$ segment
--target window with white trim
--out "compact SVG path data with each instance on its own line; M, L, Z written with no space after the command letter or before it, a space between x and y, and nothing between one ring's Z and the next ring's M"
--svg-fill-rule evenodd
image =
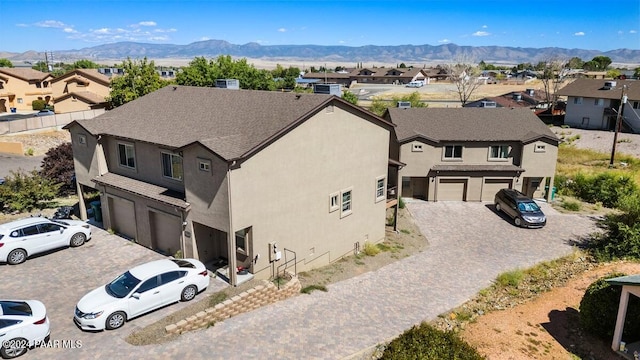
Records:
M210 172L211 170L211 160L205 159L198 159L198 167L200 171L206 172Z
M385 193L385 180L386 180L385 176L381 176L381 177L376 178L375 202L378 202L383 200L386 198Z
M578 105L582 104L583 100L583 98L581 97L576 97L574 98L573 99L573 104L577 104Z
M491 145L489 151L489 159L492 160L505 160L508 158L509 150L509 146L507 145Z
M534 150L534 152L546 152L546 146L542 144L536 144Z
M346 189L348 190L343 190L341 193L341 217L349 216L352 212L352 189Z
M594 99L594 105L600 107L604 106L604 99Z
M334 193L330 194L329 199L329 212L332 212L337 210L340 208L339 197L340 194L336 192L337 193Z
M87 145L87 139L85 134L78 134L77 141L78 139L78 144L86 147Z
M461 160L462 158L462 154L463 146L461 145L445 145L443 151L444 151L443 155L443 159L448 160Z
M119 143L118 148L119 162L120 166L128 168L135 169L136 166L135 161L135 149L133 144Z
M170 153L166 152L162 152L162 164L163 176L171 178L175 180L182 180L183 174L182 157L178 154Z

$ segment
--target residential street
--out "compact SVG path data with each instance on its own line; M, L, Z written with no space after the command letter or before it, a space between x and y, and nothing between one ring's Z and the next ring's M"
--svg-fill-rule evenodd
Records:
M570 253L572 249L570 242L594 230L592 219L586 216L560 214L543 203L549 224L543 229L522 229L514 227L506 218L494 212L492 204L456 202L414 202L407 205L430 244L425 251L378 270L329 286L329 291L302 295L230 319L205 330L182 335L178 340L164 344L138 347L127 344L123 339L132 331L185 305L174 305L128 323L121 330L97 333L80 332L71 321L74 304L84 292L111 277L118 271L143 260L157 258L159 255L95 228L98 236L84 247L64 250L32 259L19 266L0 265L4 295L10 288L12 298L31 298L37 293L49 308L52 322L52 340L82 340L82 347L73 349L34 349L24 358L35 359L66 359L71 358L113 359L115 352L133 358L242 359L264 358L299 359L324 359L359 358L361 352L396 336L416 323L431 319L464 302L490 283L501 272L520 267L526 267ZM212 279L212 284L219 284L217 279Z

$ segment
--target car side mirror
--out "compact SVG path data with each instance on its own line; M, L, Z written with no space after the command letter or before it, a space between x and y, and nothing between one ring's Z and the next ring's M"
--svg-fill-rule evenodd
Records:
M140 298L140 293L136 292L132 294L131 297L136 299L139 300Z

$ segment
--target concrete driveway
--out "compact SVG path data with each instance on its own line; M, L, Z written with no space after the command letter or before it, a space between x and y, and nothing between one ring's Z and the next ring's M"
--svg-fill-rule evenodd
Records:
M117 353L131 358L242 359L272 358L289 359L322 359L361 358L362 351L395 337L413 325L425 320L430 320L468 300L504 271L530 266L541 261L553 259L572 252L571 242L595 230L592 219L582 216L560 214L544 205L549 221L544 229L520 229L492 210L494 206L483 203L441 202L437 203L411 202L406 205L430 243L426 250L375 271L328 286L328 291L297 296L226 320L204 330L188 333L169 343L139 347L129 345L123 340L135 327L143 326L177 309L181 305L175 305L133 321L118 331L95 333L81 333L73 324L71 318L75 303L85 292L131 266L161 256L117 238L105 237L78 249L69 249L35 259L16 267L0 266L2 295L42 299L48 307L52 323L52 339L82 340L82 349L36 349L26 356L31 359L60 359L77 358L110 359Z

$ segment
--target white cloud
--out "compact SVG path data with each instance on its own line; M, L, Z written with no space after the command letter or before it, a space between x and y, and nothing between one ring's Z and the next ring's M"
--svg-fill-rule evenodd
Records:
M482 28L485 29L489 27L487 25L483 25Z
M629 33L631 34L635 34L638 32L635 30L630 30Z
M206 41L210 40L210 38L205 36L202 37L198 40L201 41Z
M584 36L585 34L585 33L581 31L579 32L574 33L574 36Z
M143 26L157 26L157 23L153 21L141 21L143 22L139 22L138 25Z
M490 34L490 33L483 31L478 31L474 33L473 32L472 36L482 37L485 36L489 36Z
M450 40L445 38L445 39L438 40L437 42L440 43L449 43L450 41Z
M343 40L339 40L338 43L340 44L344 44L347 42Z
M154 29L153 31L157 33L170 33L177 32L177 29L173 28L169 28L171 29Z
M55 20L47 20L39 22L33 24L38 27L51 28L64 28L68 26L64 24L65 23Z
M284 33L285 32L287 32L287 29L285 28L280 28L276 31Z
M70 27L67 27L63 29L63 32L68 33L77 33L77 31Z
M29 27L29 25L27 24L21 23L16 24L17 27Z

